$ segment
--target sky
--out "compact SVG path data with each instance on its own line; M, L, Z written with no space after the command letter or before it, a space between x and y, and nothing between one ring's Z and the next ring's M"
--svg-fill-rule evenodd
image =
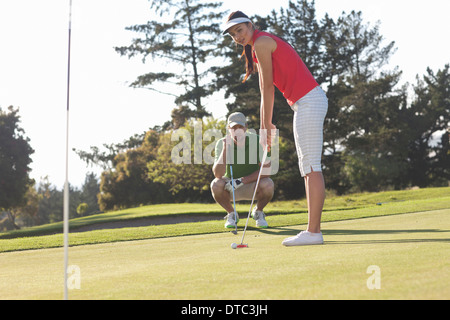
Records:
M150 90L129 88L129 84L138 76L161 67L160 62L149 59L144 65L140 58L128 59L115 52L114 47L128 45L136 35L124 28L159 18L152 13L149 0L73 0L70 99L69 148L88 151L90 146L122 142L135 134L143 132L170 119L171 110L175 107L172 97L160 94ZM69 0L0 0L0 108L6 110L10 105L20 108L21 124L35 152L32 156L31 177L38 182L44 177L61 190L65 179L67 60ZM316 15L319 20L327 13L333 18L339 17L342 12L362 11L364 21L373 25L380 20L380 32L388 42L395 41L398 50L390 61L389 68L398 67L403 73L402 83L415 83L415 76L425 74L428 66L436 72L450 62L450 43L447 38L450 32L450 0L408 0L316 0ZM239 9L250 15L267 15L274 9L287 8L288 0L271 1L261 0L225 0L222 8L231 12ZM79 188L82 184L87 172L100 173L101 169L89 167L71 150L69 160L69 182ZM223 96L219 92L207 102L206 109L217 118L224 118L227 112Z

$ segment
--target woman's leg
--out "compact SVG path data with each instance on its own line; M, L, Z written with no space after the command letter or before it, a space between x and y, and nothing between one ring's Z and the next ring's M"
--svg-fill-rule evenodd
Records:
M315 244L323 244L323 238L321 232L321 220L325 197L325 185L323 175L321 171L321 160L323 144L323 124L327 111L328 105L326 96L320 88L317 88L309 93L294 105L294 120L293 122L294 134L299 162L300 173L304 177L306 194L308 206L308 226L306 231L298 234L297 236L288 238L283 241L283 245L287 246L291 246Z
M325 185L323 177L322 172L312 172L305 177L305 185L308 207L308 226L307 231L314 233L321 233L321 228L320 228L322 212L325 198Z

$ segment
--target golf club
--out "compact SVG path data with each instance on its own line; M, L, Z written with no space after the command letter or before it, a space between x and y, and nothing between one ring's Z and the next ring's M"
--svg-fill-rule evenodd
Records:
M267 148L265 148L263 153L263 157L261 163L261 167L258 176L257 181L252 199L250 208L248 216L244 230L241 242L242 243L236 247L238 248L244 248L248 247L248 245L243 243L249 220L253 206L254 201L259 184L261 176L265 161L266 161L268 150L267 152Z
M238 234L237 231L237 223L238 223L236 207L235 196L235 187L234 183L233 172L232 165L230 165L230 169L232 185L232 188L233 202L235 214L235 230L231 232L236 235Z

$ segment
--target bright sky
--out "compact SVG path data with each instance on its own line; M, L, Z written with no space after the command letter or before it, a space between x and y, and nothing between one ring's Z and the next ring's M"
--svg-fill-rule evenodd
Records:
M70 148L88 150L90 146L100 146L104 143L118 143L137 133L141 133L170 119L170 112L174 107L173 98L143 89L133 89L128 86L137 76L150 71L156 64L150 60L144 65L139 58L130 60L116 53L112 47L129 44L135 33L126 31L125 27L156 19L150 10L148 0L73 0L70 133ZM65 142L68 18L69 0L1 0L0 5L0 107L5 111L9 105L20 107L22 124L34 150L31 176L39 181L40 177L49 176L50 181L59 188L63 186L65 175ZM317 17L321 19L326 12L335 19L344 11L362 11L364 20L373 24L377 21L381 21L380 33L389 41L395 41L398 51L391 60L391 67L398 66L404 73L403 82L414 83L416 74L423 75L428 66L435 70L443 68L446 63L450 63L449 21L450 1L446 0L363 0L316 0ZM256 14L265 15L274 9L287 8L287 0L272 1L250 0L225 0L223 8L232 11L241 10L250 15ZM71 151L69 177L70 184L81 186L87 171L98 171L87 166ZM222 96L216 94L206 107L216 117L223 117L227 113Z

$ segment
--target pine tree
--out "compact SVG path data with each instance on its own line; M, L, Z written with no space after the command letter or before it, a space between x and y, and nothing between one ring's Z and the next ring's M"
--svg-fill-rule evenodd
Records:
M408 158L409 164L408 177L413 186L425 187L431 185L438 186L447 185L450 178L450 154L449 150L450 106L450 66L448 63L444 68L435 73L431 69L427 69L427 73L422 80L417 76L417 84L413 86L415 94L411 107L406 110L404 121L409 124L405 132L408 136L409 150ZM438 141L433 142L434 139Z
M161 62L166 61L167 65L176 63L184 68L176 72L150 72L140 76L131 85L132 87L145 88L174 96L176 105L194 107L194 117L201 118L208 115L202 100L213 93L208 82L203 80L212 73L207 64L208 59L216 48L217 39L220 35L220 27L218 22L224 14L218 10L223 3L204 3L198 0L159 0L151 2L151 7L160 18L165 17L164 21L149 21L145 24L131 26L126 29L133 31L143 36L134 39L131 45L123 47L117 47L116 51L122 55L130 58L136 56L142 56L144 64L148 56ZM177 88L184 87L186 92L179 94L160 90L160 86L156 86L157 82L165 84L174 84Z

